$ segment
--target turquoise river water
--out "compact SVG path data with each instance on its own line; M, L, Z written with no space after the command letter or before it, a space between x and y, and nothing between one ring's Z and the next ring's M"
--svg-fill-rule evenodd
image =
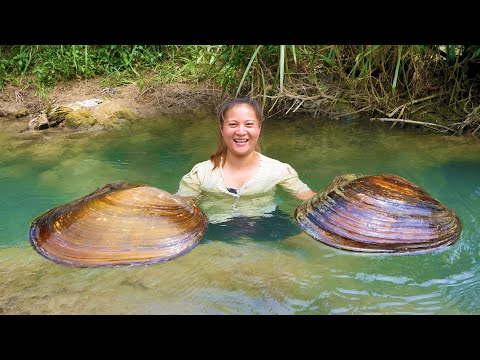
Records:
M480 314L480 142L470 137L460 138L389 127L381 123L300 118L296 119L270 118L264 123L262 142L263 154L291 164L307 184L319 191L338 175L350 173L378 174L387 173L399 175L413 182L452 209L462 221L463 231L459 240L451 246L428 253L411 255L362 254L334 249L315 240L298 229L292 215L299 202L281 190L277 190L278 211L271 217L259 220L254 231L238 226L210 226L198 245L186 254L166 262L148 266L105 268L70 268L54 263L39 255L29 243L28 232L31 221L42 212L93 192L100 185L119 180L146 183L175 193L180 179L195 163L207 159L216 142L214 114L193 113L140 121L128 129L88 134L69 132L47 131L35 134L17 132L7 127L0 135L0 312L7 314L402 314Z

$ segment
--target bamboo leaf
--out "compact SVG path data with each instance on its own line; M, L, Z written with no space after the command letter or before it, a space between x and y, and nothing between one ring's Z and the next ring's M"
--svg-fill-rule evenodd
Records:
M401 58L402 52L402 46L401 44L398 48L398 54L394 77L392 85L392 90L395 91L397 83L399 70Z
M264 73L262 68L260 66L260 68L262 83L263 94L262 99L262 109L265 108L266 103L267 99L267 91L265 78Z
M453 65L455 62L455 49L456 45L447 45L447 60L449 65Z
M258 52L262 46L263 45L259 45L254 52L246 68L242 78L236 92L236 95L237 97L242 87L244 81L250 69L252 64L256 57L258 53Z
M297 61L296 52L295 45L291 45L291 47L293 55L294 64L297 65Z
M280 67L280 90L281 94L283 92L284 74L285 56L285 45L281 45L280 48L280 59L279 63Z

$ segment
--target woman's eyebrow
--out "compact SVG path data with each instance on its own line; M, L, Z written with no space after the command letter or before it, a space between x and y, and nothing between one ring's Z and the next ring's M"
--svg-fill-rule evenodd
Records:
M257 122L257 120L255 119L248 119L243 122ZM239 120L235 119L230 119L225 121L229 122L239 122Z

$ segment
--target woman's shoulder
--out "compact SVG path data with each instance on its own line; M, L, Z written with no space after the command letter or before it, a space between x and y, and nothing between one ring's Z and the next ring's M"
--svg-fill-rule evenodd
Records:
M205 160L194 165L191 170L190 172L193 173L198 172L203 173L207 172L212 171L213 167L213 164L211 160Z
M261 158L262 163L262 167L267 170L266 173L271 177L275 177L281 180L285 178L289 178L289 177L298 175L295 169L289 164L266 156L261 154L259 154Z

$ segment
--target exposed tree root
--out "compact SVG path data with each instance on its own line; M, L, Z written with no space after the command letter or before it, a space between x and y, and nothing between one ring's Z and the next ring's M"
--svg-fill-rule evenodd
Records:
M407 123L418 125L426 127L435 129L436 131L445 132L450 132L455 133L455 130L449 127L442 125L429 122L425 122L406 119L390 118L372 118L369 120L373 121L377 120L382 122Z

